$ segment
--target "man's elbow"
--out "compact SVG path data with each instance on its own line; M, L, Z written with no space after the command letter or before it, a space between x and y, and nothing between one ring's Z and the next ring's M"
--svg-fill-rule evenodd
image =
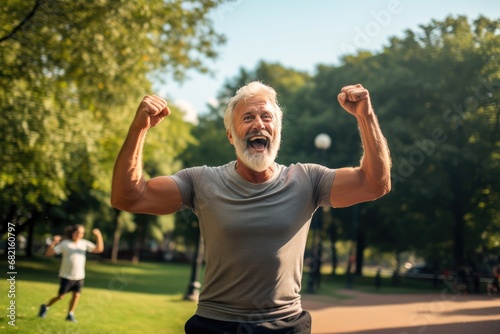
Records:
M120 201L115 191L112 188L110 196L110 203L112 207L118 209L118 210L122 210L121 206Z
M375 200L382 197L391 191L391 181L390 174L385 175L383 174L377 177L365 178L365 182L367 194L370 200Z
M125 198L118 196L112 192L110 199L110 203L113 208L120 210L129 212L131 211L132 203L130 200L126 200Z
M116 209L125 211L124 207L121 205L120 201L117 200L113 197L111 197L110 200L110 205L114 208Z
M391 191L391 180L389 176L388 178L384 178L379 182L377 184L375 188L374 186L374 199L378 199L378 198L382 197L387 194Z

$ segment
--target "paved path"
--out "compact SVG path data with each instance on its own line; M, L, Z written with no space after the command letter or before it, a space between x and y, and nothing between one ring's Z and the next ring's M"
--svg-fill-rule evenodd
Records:
M352 334L356 333L373 334L500 334L500 298L494 298L483 295L454 295L450 293L444 293L413 295L393 295L371 294L350 290L345 290L341 293L351 298L341 300L322 296L304 294L302 300L303 308L311 312L313 323L312 334Z

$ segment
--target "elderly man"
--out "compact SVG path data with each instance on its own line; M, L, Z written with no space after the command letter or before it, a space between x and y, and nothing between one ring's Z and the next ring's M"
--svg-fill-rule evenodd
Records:
M311 321L309 313L301 308L300 294L304 252L312 215L319 206L344 207L378 198L390 191L390 159L389 150L371 105L368 91L359 84L344 87L338 95L339 104L357 119L364 151L360 166L332 169L315 164L293 164L286 167L275 162L281 139L282 114L274 89L259 82L252 82L238 90L229 103L224 118L227 136L236 151L236 160L219 167L202 166L184 169L171 176L161 176L146 180L142 171L142 152L146 134L153 127L159 124L170 112L166 101L156 96L146 96L140 104L114 168L111 202L114 207L130 212L160 215L172 213L190 207L199 218L200 231L204 241L206 264L205 278L196 313L185 325L186 333L310 333Z

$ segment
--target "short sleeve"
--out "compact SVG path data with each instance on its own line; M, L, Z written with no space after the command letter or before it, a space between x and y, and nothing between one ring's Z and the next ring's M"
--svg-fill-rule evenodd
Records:
M92 252L96 247L96 246L93 242L86 240L85 239L86 243L86 251L88 252Z

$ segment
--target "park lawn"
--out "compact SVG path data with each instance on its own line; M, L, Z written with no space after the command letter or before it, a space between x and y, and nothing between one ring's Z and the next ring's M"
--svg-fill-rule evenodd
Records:
M45 320L37 317L40 305L56 294L59 284L57 276L59 259L34 258L36 259L18 259L16 265L15 299L7 297L10 286L6 280L0 281L0 303L3 312L0 323L0 332L15 333L134 333L183 333L184 322L195 312L196 303L182 300L187 289L190 270L188 265L157 263L142 263L138 265L127 263L114 264L91 260L87 260L87 275L83 292L76 312L77 324L65 321L70 295L52 306ZM12 299L16 301L16 314L15 326L9 326L6 307Z
M16 263L15 299L8 297L9 283L5 280L0 280L0 305L3 312L0 322L0 332L15 333L79 333L83 334L102 333L161 333L172 334L183 333L184 322L195 312L196 303L182 300L188 285L191 269L189 265L153 262L145 262L135 265L128 262L111 263L105 260L89 255L86 268L87 275L83 292L76 314L79 323L70 323L65 320L70 295L52 306L44 320L37 317L39 306L57 293L59 282L57 275L60 263L59 258L17 258ZM371 293L420 293L434 291L428 282L416 283L406 282L397 287L391 286L389 277L383 277L381 289L375 289L373 276L365 276L353 278L354 289ZM313 298L325 296L341 299L352 298L343 292L346 280L344 275L323 275L321 287ZM15 326L9 325L8 311L6 308L12 300L16 300L16 314ZM308 272L304 272L303 287L307 287ZM1 263L8 263L4 257Z

